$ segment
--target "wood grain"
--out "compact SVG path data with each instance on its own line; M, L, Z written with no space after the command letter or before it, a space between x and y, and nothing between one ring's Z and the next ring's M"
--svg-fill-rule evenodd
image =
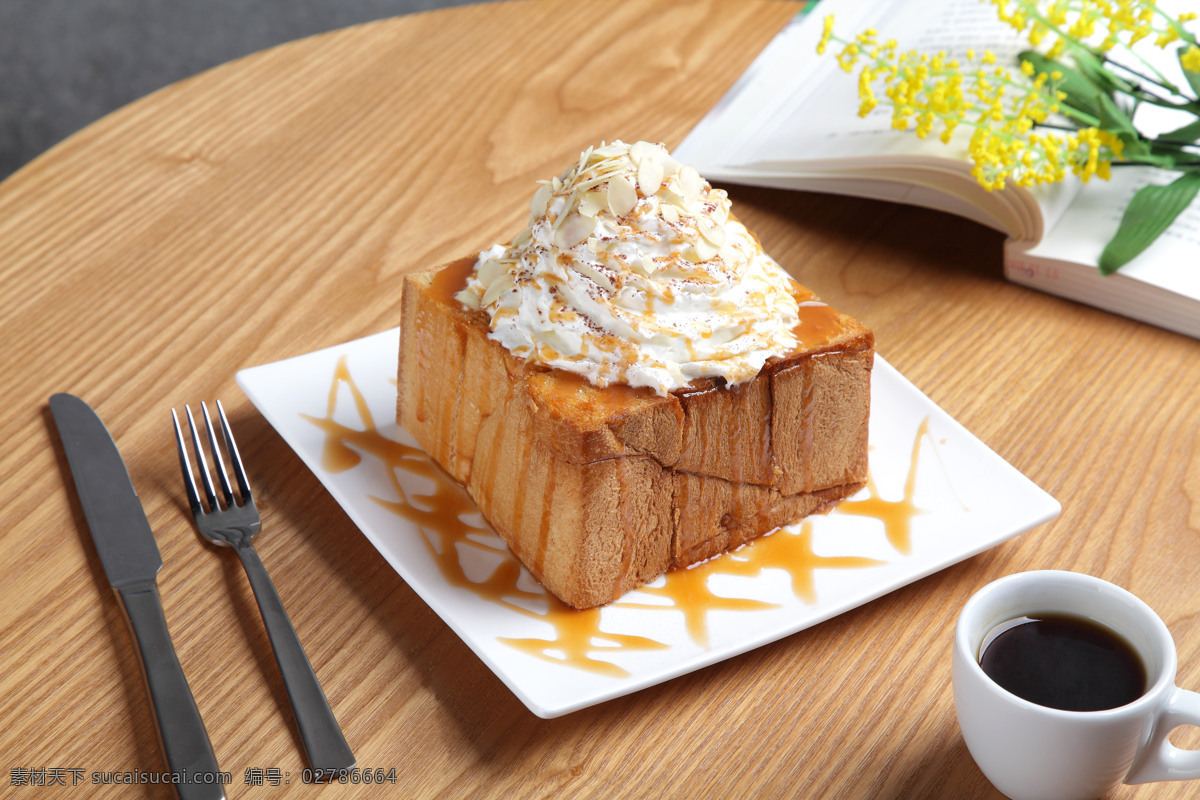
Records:
M737 213L799 280L875 329L880 353L969 429L1063 503L1062 517L1027 535L800 634L646 691L551 721L534 718L392 570L233 384L237 369L315 350L396 325L402 275L505 239L519 227L532 185L601 139L680 141L799 6L774 0L647 0L643 2L528 1L465 7L373 23L288 44L211 70L144 98L78 133L0 184L0 340L5 344L0 466L6 515L0 542L0 761L6 770L61 768L94 772L157 769L161 763L133 648L89 537L45 403L53 391L71 391L92 402L120 444L166 563L159 579L170 628L222 766L232 772L231 797L379 796L377 788L303 786L301 746L252 596L235 558L200 544L187 519L168 422L170 407L220 397L229 411L266 520L260 549L362 766L397 769L396 797L998 797L971 761L956 727L949 683L949 640L958 608L981 584L1012 571L1053 566L1097 574L1126 586L1159 610L1179 643L1179 685L1200 689L1200 411L1200 343L1005 283L997 234L944 214L852 199L730 187ZM7 773L0 794L22 797L169 797L163 787L14 787ZM1190 798L1196 786L1177 784L1115 790L1113 798ZM290 785L246 786L245 769L280 768ZM1198 746L1194 728L1175 739Z

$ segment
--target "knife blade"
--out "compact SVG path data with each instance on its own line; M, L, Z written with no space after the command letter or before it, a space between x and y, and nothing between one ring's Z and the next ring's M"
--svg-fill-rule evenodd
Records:
M115 442L98 416L84 401L68 393L53 394L49 403L88 526L106 575L120 603L139 656L139 661L155 720L158 737L168 768L161 780L173 784L181 800L224 800L223 781L211 743L171 640L156 582L162 562L152 531Z

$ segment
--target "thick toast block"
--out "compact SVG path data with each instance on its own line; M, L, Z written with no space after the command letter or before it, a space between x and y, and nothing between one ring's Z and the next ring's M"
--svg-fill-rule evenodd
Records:
M755 379L729 388L716 381L700 381L667 396L625 386L595 387L579 376L530 364L489 338L486 314L464 308L454 298L475 260L469 258L407 276L403 292L397 418L433 459L466 488L486 518L518 558L548 590L568 604L582 609L606 603L672 569L697 563L828 506L856 492L866 483L870 375L875 347L872 334L853 319L821 306L819 343L768 362Z

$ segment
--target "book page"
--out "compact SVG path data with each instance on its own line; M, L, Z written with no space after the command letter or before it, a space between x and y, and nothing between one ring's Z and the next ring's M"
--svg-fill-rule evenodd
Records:
M1177 177L1178 173L1146 167L1116 167L1111 181L1091 181L1040 244L1027 252L1028 257L1078 263L1090 267L1097 267L1103 248L1117 229L1124 209L1136 191L1149 183L1165 184ZM1193 202L1153 245L1120 270L1119 274L1142 282L1156 285L1178 294L1200 300L1200 204Z

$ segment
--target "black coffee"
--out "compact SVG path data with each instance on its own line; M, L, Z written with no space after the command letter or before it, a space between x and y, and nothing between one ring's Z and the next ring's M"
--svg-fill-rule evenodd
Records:
M1136 700L1147 690L1146 669L1133 647L1120 636L1103 625L1079 617L1059 614L1034 614L1001 624L985 637L978 660L985 673L1000 686L1019 697L1042 706L1071 711L1094 711L1115 708Z

